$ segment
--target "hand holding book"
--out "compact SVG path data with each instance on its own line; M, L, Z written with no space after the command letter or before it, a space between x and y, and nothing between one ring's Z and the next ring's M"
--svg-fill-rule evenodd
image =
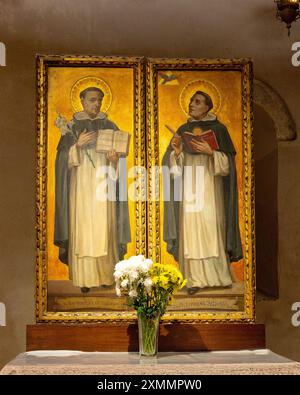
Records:
M171 146L175 152L177 157L182 151L182 142L183 142L188 153L199 153L203 154L212 155L214 150L219 149L218 143L215 134L213 130L209 130L204 132L199 128L195 131L195 133L187 131L180 136L169 126L165 125L168 130L172 132L174 136L171 141Z
M202 153L212 155L213 151L219 149L218 142L217 142L215 134L213 130L208 130L208 131L197 134L190 132L184 132L182 136L183 141L188 152L193 153Z
M117 162L119 158L119 154L114 150L107 152L107 159L112 162Z

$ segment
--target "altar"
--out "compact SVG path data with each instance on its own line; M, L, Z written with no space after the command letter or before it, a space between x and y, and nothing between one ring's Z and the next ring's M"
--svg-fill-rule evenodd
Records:
M11 361L1 370L0 375L281 375L300 375L300 363L290 360L267 349L258 349L256 350L222 351L202 352L159 352L157 358L141 358L137 352L85 352L70 350L39 350L22 353Z

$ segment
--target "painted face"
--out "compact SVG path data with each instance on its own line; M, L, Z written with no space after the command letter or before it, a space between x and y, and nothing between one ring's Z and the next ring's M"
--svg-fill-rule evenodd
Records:
M192 98L189 105L189 115L195 119L201 119L208 111L208 104L207 106L205 97L200 94L197 94L192 97Z
M99 92L95 91L88 91L85 96L81 101L83 108L88 115L92 118L96 117L100 110L103 98L101 96Z

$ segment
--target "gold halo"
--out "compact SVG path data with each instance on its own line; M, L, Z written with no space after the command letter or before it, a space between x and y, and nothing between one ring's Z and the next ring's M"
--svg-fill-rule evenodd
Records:
M180 94L179 100L180 106L183 111L188 118L190 112L188 111L190 100L193 95L196 91L200 90L208 94L211 98L213 102L213 108L210 110L215 114L217 114L221 107L221 95L219 91L216 86L212 83L208 81L204 80L194 80L187 84L183 89Z
M112 94L111 90L109 86L105 81L98 77L91 76L87 76L82 78L75 82L71 89L70 98L72 107L75 113L83 110L80 98L80 92L87 88L92 87L97 87L103 91L104 95L101 107L101 111L105 113L108 112L112 102Z

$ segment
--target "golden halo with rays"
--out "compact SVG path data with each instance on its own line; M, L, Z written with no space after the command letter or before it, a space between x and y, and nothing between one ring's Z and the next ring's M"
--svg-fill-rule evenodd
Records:
M195 80L188 83L182 90L179 97L179 103L181 108L188 118L189 114L189 109L188 111L190 100L191 98L196 91L200 90L208 94L211 98L213 102L213 108L210 110L215 114L217 114L221 107L221 101L222 101L220 92L214 84L206 80Z
M70 98L72 107L75 113L83 110L80 97L80 92L87 88L92 87L97 87L103 91L104 95L100 111L106 113L107 113L111 105L112 101L112 93L110 87L107 82L102 79L98 77L91 76L87 76L82 78L75 82L71 89Z

